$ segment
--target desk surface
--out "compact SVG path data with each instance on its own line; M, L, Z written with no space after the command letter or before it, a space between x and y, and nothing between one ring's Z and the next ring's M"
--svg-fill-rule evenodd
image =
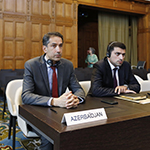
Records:
M20 116L24 118L31 126L35 128L42 133L45 137L50 138L54 141L54 150L100 150L98 149L105 150L110 150L108 149L115 150L120 149L124 150L129 149L127 150L140 149L150 149L150 143L149 145L150 137L150 104L144 104L144 105L117 99L115 99L119 103L116 105L112 105L106 104L101 102L101 99L113 99L115 98L99 98L87 96L85 104L81 104L75 109L68 109L55 107L53 108L57 111L57 115L55 112L51 111L49 107L34 106L26 105L21 105L19 108L19 112ZM106 113L108 118L107 120L96 121L91 123L84 123L79 125L67 126L61 123L62 118L64 113L66 113L83 110L94 109L96 108L105 108Z

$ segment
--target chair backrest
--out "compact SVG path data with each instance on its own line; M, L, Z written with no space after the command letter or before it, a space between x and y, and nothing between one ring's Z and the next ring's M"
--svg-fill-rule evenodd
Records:
M79 83L85 92L85 97L88 93L91 85L91 81L80 81ZM69 89L68 86L65 92L69 92Z
M27 136L28 132L27 125L25 121L21 118L19 116L19 105L23 104L22 103L22 97L21 99L22 90L22 85L21 88L20 86L16 92L15 97L15 105L17 112L17 117L18 125L23 133Z
M144 69L146 61L138 61L137 65L137 69Z
M22 86L23 80L24 79L15 79L17 80L13 80L8 83L6 87L6 97L7 101L8 109L11 114L11 115L16 116L17 114L16 115L17 111L16 113L15 101L14 103L15 99L15 94L18 88Z
M142 78L137 75L134 75L134 76L137 80L140 84L143 80L144 81Z
M91 81L80 81L79 83L85 92L85 97L88 93L91 85Z
M27 123L19 116L19 105L23 104L22 103L22 97L21 99L22 90L22 86L18 88L15 94L15 105L17 113L17 119L18 125L23 133L24 133L26 137L39 137L35 132L29 131L27 127Z
M140 92L149 91L150 91L150 81L149 80L145 80L140 83L141 87L141 88Z
M134 75L138 82L139 82L141 90L140 88L140 92L149 91L150 91L150 80L144 80L137 75Z
M15 106L17 111L17 115L19 115L19 105L23 104L22 103L22 97L21 99L22 90L22 86L18 88L15 94L15 99L14 103L15 101Z
M150 80L150 73L147 73L147 79Z

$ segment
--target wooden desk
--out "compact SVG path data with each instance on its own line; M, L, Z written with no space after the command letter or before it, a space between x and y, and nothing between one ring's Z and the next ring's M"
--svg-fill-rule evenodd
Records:
M101 98L90 97L88 96L84 104L80 104L78 108L74 109L69 109L69 110L62 108L54 108L57 112L57 114L52 111L47 107L24 105L20 106L19 110L20 116L24 118L27 122L49 140L52 139L54 143L54 150L146 150L150 149L150 104L144 104L146 105L139 104L117 99L118 104L113 106L113 105L106 104L101 102ZM61 120L64 113L89 109L99 108L103 108L104 106L108 117L108 120L96 121L94 122L71 126L66 126L65 124L61 124Z

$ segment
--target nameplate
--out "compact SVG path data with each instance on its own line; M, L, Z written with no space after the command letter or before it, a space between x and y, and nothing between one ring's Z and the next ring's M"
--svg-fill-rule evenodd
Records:
M84 123L95 121L106 119L107 119L107 116L104 108L99 108L101 109L96 109L81 111L70 113L65 113L63 116L61 123L65 123L66 121L67 126L79 124Z

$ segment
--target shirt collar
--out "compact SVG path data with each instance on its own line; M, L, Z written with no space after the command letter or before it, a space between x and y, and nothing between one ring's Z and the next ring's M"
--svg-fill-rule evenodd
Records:
M107 59L111 69L112 71L114 68L118 68L119 70L119 66L116 67Z
M45 63L48 59L46 58L46 54L44 57ZM50 66L47 62L46 65L47 67L51 67Z

